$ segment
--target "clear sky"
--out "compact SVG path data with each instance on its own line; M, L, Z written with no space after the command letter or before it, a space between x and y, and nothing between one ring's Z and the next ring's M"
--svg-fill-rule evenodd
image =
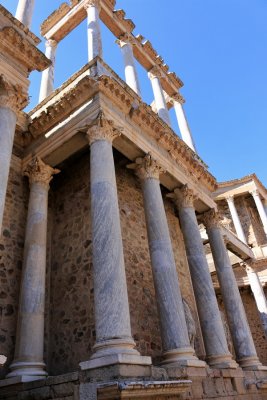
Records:
M175 71L185 84L181 91L186 100L185 109L198 152L219 181L234 179L255 172L263 183L267 186L266 152L267 136L267 0L117 0L116 9L123 8L136 25L135 34L140 33L149 40L170 67L170 71ZM58 46L55 79L55 86L58 86L87 62L86 23L84 22ZM104 59L119 75L123 77L123 61L118 47L114 42L115 38L104 26L102 30L103 37ZM35 0L36 4L32 31L39 36L39 24L63 1L55 0ZM141 85L144 100L149 103L152 101L152 91L145 71L139 66ZM31 108L37 103L40 80L40 73L32 73L31 78ZM2 0L1 4L14 14L18 0ZM172 111L173 129L178 132L176 122ZM44 43L39 48L44 49Z

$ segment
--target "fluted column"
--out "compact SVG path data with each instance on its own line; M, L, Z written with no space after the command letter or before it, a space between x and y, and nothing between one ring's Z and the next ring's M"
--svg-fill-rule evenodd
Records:
M173 198L178 209L181 228L183 234L195 297L206 351L206 360L210 366L220 368L236 368L237 365L229 352L226 339L223 325L215 293L206 258L195 212L194 205L195 197L193 191L185 185L180 189L175 189L173 193L169 196Z
M54 174L60 172L41 162L43 161L39 158L34 158L25 171L25 175L29 177L30 187L30 196L29 200L27 222L25 235L24 254L18 315L18 323L17 327L15 353L14 360L10 366L11 372L6 377L22 376L23 381L31 381L47 375L45 371L45 365L43 361L44 335L45 282L46 276L46 251L47 229L48 196L49 184Z
M226 198L233 222L238 238L244 242L245 243L247 243L245 235L239 218L235 205L233 196L228 196Z
M55 61L55 57L57 46L57 41L50 39L46 41L46 50L45 54L48 59L51 60L51 64L47 69L42 72L41 87L40 85L39 103L43 100L53 92L54 88L54 77Z
M153 67L148 73L149 78L151 82L153 92L154 96L155 104L157 111L158 115L162 118L162 120L170 126L171 125L170 120L169 113L166 102L163 90L161 84L160 80L161 76L161 72L159 68L157 67Z
M17 8L15 17L21 22L28 28L30 28L30 24L31 25L35 1L33 0L19 0Z
M246 270L250 285L251 289L253 293L256 304L261 320L263 328L266 338L267 340L267 301L261 282L258 274L253 267L247 264L244 264Z
M172 101L174 106L175 113L176 115L179 128L183 141L195 152L196 152L196 150L194 142L189 126L183 107L184 99L178 93L177 95L172 97Z
M155 160L149 154L142 158L138 158L135 164L131 164L129 168L135 169L137 174L141 180L142 185L145 213L150 255L155 289L161 329L161 334L164 352L163 355L164 359L162 364L167 366L175 364L180 365L201 367L206 366L204 362L197 359L194 354L194 350L190 345L178 277L173 252L160 186L159 176L162 170Z
M88 45L88 63L97 56L102 57L102 43L100 25L100 20L99 16L100 8L100 4L99 0L88 0L85 4L85 8L87 12L87 23Z
M260 216L261 221L263 225L264 231L267 237L267 216L258 190L254 190L250 192L254 199L258 212Z
M222 296L233 341L237 360L241 367L247 369L259 369L261 364L257 356L256 351L241 298L236 280L223 237L220 226L220 219L218 215L213 209L204 214L203 219L207 232L215 266L220 286Z
M116 41L119 45L121 49L123 56L125 68L125 79L127 84L140 96L141 96L140 86L139 83L138 76L136 68L135 59L133 53L133 39L131 35L129 34L124 34L120 39Z
M11 158L18 111L19 111L25 103L26 106L26 97L20 93L20 88L9 83L0 75L0 236L2 229L2 225L5 202L8 180Z
M129 308L123 250L117 192L112 143L115 138L120 135L119 131L113 127L112 121L106 120L100 115L88 131L91 153L90 161L91 189L92 250L93 254L94 291L95 307L96 343L94 347L94 352L89 361L79 363L82 369L96 368L107 365L123 363L130 364L151 364L151 357L141 357L136 349L131 333Z

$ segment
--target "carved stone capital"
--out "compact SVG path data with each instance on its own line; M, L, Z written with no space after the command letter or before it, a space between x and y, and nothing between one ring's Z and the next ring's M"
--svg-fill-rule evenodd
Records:
M87 0L85 4L84 3L84 7L87 11L90 7L96 7L99 11L100 9L100 0Z
M172 103L173 102L177 102L181 104L184 104L185 103L185 99L183 97L180 93L176 93L175 95L171 96Z
M0 107L5 107L10 109L14 112L16 113L25 107L28 103L28 96L24 93L22 92L22 88L18 85L14 85L10 83L5 79L3 75L1 75L0 78Z
M53 175L57 174L61 171L60 170L52 168L52 167L46 164L42 161L40 157L36 157L31 160L31 161L27 166L24 171L24 175L28 177L29 179L30 184L35 183L41 183L48 188L49 184L53 177Z
M229 195L225 197L225 198L228 204L229 203L234 203L234 196L233 195Z
M165 171L152 156L149 152L145 157L141 158L141 157L136 159L135 163L128 165L127 168L135 170L138 177L142 180L148 179L151 178L160 180L159 179L160 174L165 173Z
M184 185L180 188L175 189L168 197L172 197L176 204L178 208L182 208L189 207L194 208L194 201L196 200L197 196L195 195L193 190L189 188L187 184L185 185Z
M156 66L153 67L149 70L148 75L149 79L160 78L161 78L163 74L160 68Z
M219 228L221 225L221 217L218 212L217 213L214 209L210 209L210 210L201 215L201 220L207 229L212 228Z
M260 197L259 191L256 189L252 190L249 192L253 197Z
M112 143L114 139L121 135L122 128L116 127L114 127L114 122L105 118L101 112L99 115L89 128L87 132L87 134L89 141L90 145L95 142L97 141L104 140L109 142Z
M45 43L46 48L47 47L51 47L52 48L57 47L58 43L56 40L52 39L48 39Z
M133 35L129 33L126 32L117 39L116 42L120 47L122 47L128 44L135 45L135 39Z

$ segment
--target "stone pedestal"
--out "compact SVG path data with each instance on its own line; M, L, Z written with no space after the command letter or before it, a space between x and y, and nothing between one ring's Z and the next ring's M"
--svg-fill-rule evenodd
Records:
M131 334L129 308L122 242L115 173L112 149L112 142L119 134L118 130L113 128L113 123L100 116L88 130L91 152L90 168L91 180L91 203L92 237L94 283L96 341L94 352L89 361L80 363L81 369L90 369L113 364L128 364L151 365L151 357L141 357L139 353L135 348L135 343Z
M17 8L15 17L21 22L28 28L30 28L31 23L33 14L35 0L19 0L19 2Z
M235 277L222 234L220 226L220 220L218 214L213 210L211 210L203 215L203 219L207 232L216 270L220 286L221 292L234 345L237 361L243 369L259 369L261 364L257 356L253 340L247 320L246 315Z
M102 57L102 44L100 26L99 11L100 5L99 0L87 0L85 4L85 8L87 12L87 20L88 26L87 24L88 42L88 63L97 56Z
M151 82L153 92L154 96L155 104L159 117L166 123L170 126L171 126L169 114L164 94L161 84L160 80L161 76L161 72L157 67L153 67L149 72L148 75Z
M177 95L172 98L172 100L173 104L176 115L179 128L183 141L195 152L196 152L194 141L187 121L183 107L182 103L183 101L181 97L182 96Z
M164 352L163 354L164 360L162 364L165 366L172 365L204 367L205 363L197 359L194 353L194 349L190 346L182 299L169 231L160 187L159 174L163 171L149 153L142 159L137 159L135 164L130 165L129 167L135 169L142 182L142 187L150 253L157 303L161 329L161 334Z
M254 190L250 192L254 199L259 215L263 225L264 231L267 237L267 216L258 190Z
M197 307L205 346L208 364L212 367L217 368L236 368L237 365L229 352L219 309L210 274L209 269L204 250L193 203L195 198L193 192L186 185L180 189L176 189L172 195L171 195L176 203L178 209L181 228L184 238L186 250Z
M22 273L16 338L15 355L14 360L10 366L11 371L7 376L8 378L17 377L23 377L24 382L42 378L48 374L45 371L45 365L43 361L44 333L45 282L46 270L46 249L47 227L48 194L49 186L53 174L57 173L58 171L45 164L39 158L35 158L29 165L25 171L25 175L29 176L30 186L30 194L25 239L23 268Z
M233 222L238 238L244 242L245 243L247 243L245 235L235 206L234 202L234 198L235 197L231 196L226 197L226 198Z
M54 88L54 79L55 57L57 45L57 41L51 39L46 42L46 52L45 54L48 59L51 60L51 65L47 69L43 71L42 76L40 90L39 99L39 103L43 100L53 92Z
M118 40L117 41L121 49L123 56L125 68L125 79L127 84L140 96L141 96L140 85L139 86L138 75L136 69L135 61L134 57L133 52L131 36L126 34L125 34Z

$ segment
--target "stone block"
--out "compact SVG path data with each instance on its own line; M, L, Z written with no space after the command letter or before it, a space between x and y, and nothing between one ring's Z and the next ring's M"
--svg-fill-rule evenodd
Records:
M53 398L62 397L72 396L74 392L74 384L69 382L65 382L65 383L54 385L51 387L51 391L53 394Z
M50 387L46 386L44 386L42 387L37 389L33 389L28 391L25 391L18 393L18 400L50 400L51 398L51 392Z

